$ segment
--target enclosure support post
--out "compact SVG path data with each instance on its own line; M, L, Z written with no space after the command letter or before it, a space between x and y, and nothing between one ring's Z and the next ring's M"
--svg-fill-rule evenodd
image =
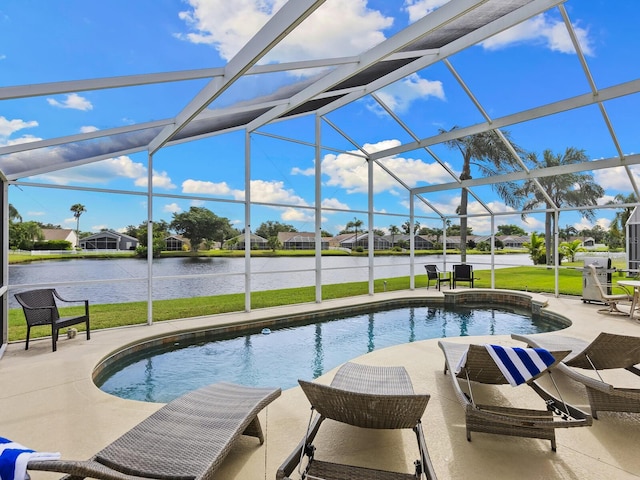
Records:
M559 240L559 228L558 224L559 218L559 210L556 209L554 212L554 229L553 233L554 249L554 256L555 278L555 297L558 298L559 296Z
M369 295L374 295L374 252L375 248L373 231L374 227L373 212L374 205L373 190L373 168L374 162L369 158L367 158L368 178L368 217L367 221L368 225L367 242L369 266L368 270L369 274L368 279L368 291ZM356 246L357 244L357 237L356 239Z
M321 179L322 172L321 163L321 117L316 114L315 121L315 211L315 300L317 304L322 302L322 212Z
M153 241L153 159L153 154L149 153L148 156L148 185L147 208L147 324L150 325L153 323Z
M410 290L415 290L415 270L414 266L415 260L415 240L413 232L414 230L414 220L415 222L414 213L415 202L414 200L415 196L412 192L410 195L410 218L409 225L410 233L409 231L410 247L410 287L409 285Z
M245 207L245 230L244 234L245 248L245 312L251 312L251 187L250 183L251 173L250 142L251 138L248 130L245 130L245 197L244 201Z

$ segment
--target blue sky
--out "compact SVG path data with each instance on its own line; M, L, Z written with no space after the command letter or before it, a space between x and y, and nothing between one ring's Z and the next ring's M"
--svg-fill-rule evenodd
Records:
M223 66L284 2L277 0L113 0L108 2L4 0L0 5L0 87ZM589 85L556 8L448 59L492 119L590 91ZM0 146L174 117L208 81L193 81L0 101ZM173 213L187 210L191 205L204 206L232 221L239 228L244 227L244 135L239 132L164 148L153 159L155 193L213 198L217 201L163 197L154 199L154 218L170 221ZM366 51L445 2L440 0L329 0L268 56L266 62L283 62L354 55ZM252 137L252 198L274 206L257 206L252 209L252 229L267 219L292 224L300 231L313 231L314 179L314 148L255 133ZM640 39L636 24L640 9L636 1L569 0L565 6L598 89L640 78ZM484 120L446 66L439 62L376 93L419 138L433 136L441 129L471 125ZM70 206L81 202L88 210L81 218L82 231L119 230L146 220L146 197L138 195L10 186L9 199L25 219L76 227ZM617 152L597 107L590 107L507 127L512 139L525 150L541 154L546 148L560 154L568 147L584 149L590 159L616 157ZM335 150L322 150L322 205L356 212L323 212L323 229L335 234L355 217L367 222L366 161L340 151L356 151L353 145L325 124L321 143ZM144 193L149 168L146 153L138 153L20 180L24 181ZM369 96L329 114L327 118L368 151L376 151L414 140ZM385 165L410 187L452 181L443 168L424 150L407 152L385 160ZM375 228L385 229L408 220L408 194L378 168L375 174ZM640 152L637 117L640 101L637 94L604 104L624 154ZM248 77L225 93L217 102L222 107L273 92L278 87L316 73L305 71L296 75L274 74ZM601 203L633 190L623 170L617 168L592 172L596 180L607 192ZM260 131L313 142L313 118L307 117L265 126ZM461 192L452 190L428 195L428 200L445 214L455 214ZM497 224L514 223L529 231L544 231L543 215L531 215L525 224L517 214L498 218ZM489 186L474 190L497 213L509 210ZM459 154L438 144L432 150L458 174L461 168ZM573 212L561 212L560 226L572 225L579 229L594 226ZM416 211L422 225L440 226L432 212L419 206ZM469 219L475 233L489 233L489 217ZM614 210L597 210L597 223L607 229ZM469 213L482 212L482 205L472 200Z

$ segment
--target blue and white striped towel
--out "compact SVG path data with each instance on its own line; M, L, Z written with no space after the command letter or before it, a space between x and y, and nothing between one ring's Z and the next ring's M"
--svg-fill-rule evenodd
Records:
M30 460L56 460L60 458L60 453L36 452L6 438L0 437L0 480L24 480L27 476L27 465Z
M516 386L526 382L548 368L555 360L549 351L539 348L503 347L504 346L486 344L485 347L511 386Z

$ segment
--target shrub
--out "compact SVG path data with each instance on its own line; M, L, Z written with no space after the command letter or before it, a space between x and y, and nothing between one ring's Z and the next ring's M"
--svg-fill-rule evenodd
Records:
M48 241L41 241L35 242L32 249L35 250L70 250L72 247L71 242L64 240L50 240Z

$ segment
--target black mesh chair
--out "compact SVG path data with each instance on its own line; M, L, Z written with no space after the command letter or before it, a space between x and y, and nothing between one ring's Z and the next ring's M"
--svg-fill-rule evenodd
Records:
M426 264L425 267L427 275L427 288L429 288L431 280L435 280L437 289L440 290L441 286L441 283L449 283L451 288L451 278L449 272L443 272L438 269L437 265L433 264Z
M55 289L37 289L14 294L23 309L27 324L27 330L25 350L29 348L30 331L31 327L50 325L52 330L52 344L53 350L55 353L59 329L84 322L86 326L86 336L88 341L90 338L90 325L88 300L67 300L62 298ZM77 303L84 302L84 315L64 317L60 317L56 302L56 298L62 302Z
M474 274L472 265L462 264L454 265L453 268L452 285L455 290L457 282L465 282L469 284L472 289L474 285Z

